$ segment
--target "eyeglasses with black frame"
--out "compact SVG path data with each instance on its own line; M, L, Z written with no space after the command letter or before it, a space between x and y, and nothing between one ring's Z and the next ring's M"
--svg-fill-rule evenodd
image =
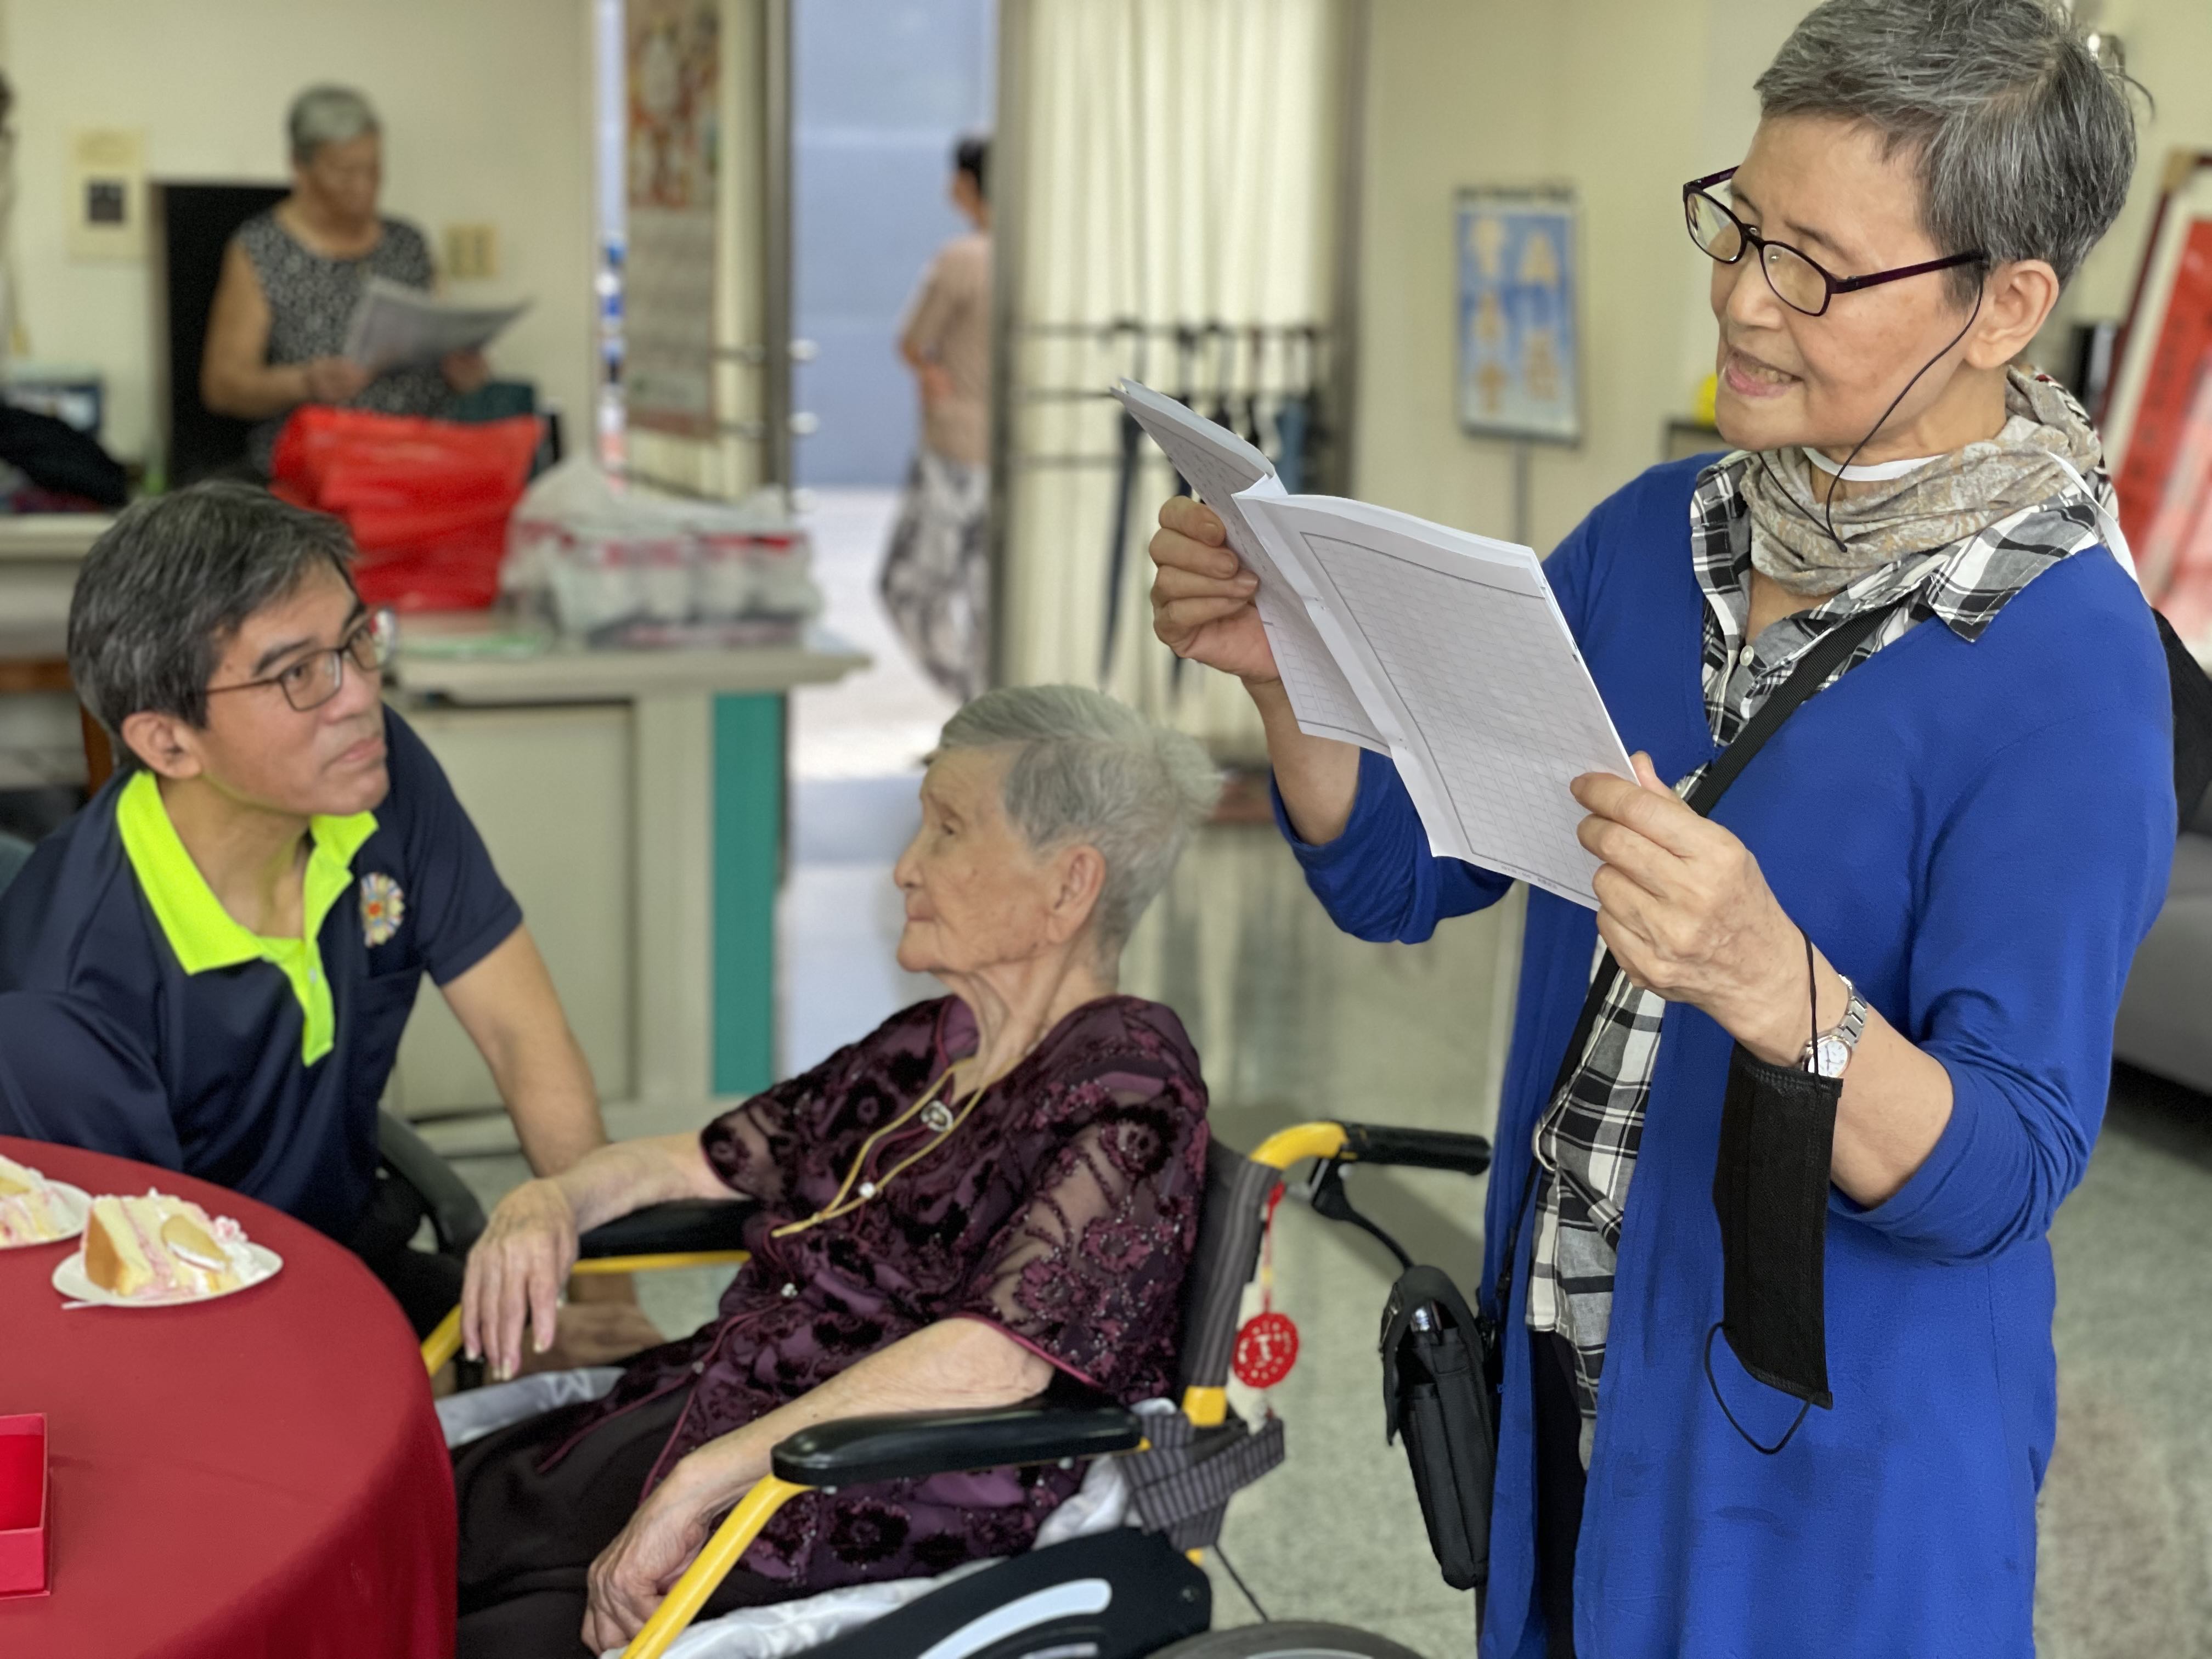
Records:
M362 617L338 647L314 652L296 660L275 675L229 685L209 687L207 696L276 685L295 711L309 712L332 700L343 688L348 661L363 673L380 674L390 661L396 640L396 617L389 609L379 609Z
M1683 197L1686 224L1692 241L1717 264L1735 264L1748 249L1756 248L1767 283L1778 300L1803 314L1817 317L1825 314L1835 295L1971 264L1987 264L1988 255L1977 251L1859 276L1838 278L1794 246L1766 239L1747 226L1711 190L1731 179L1738 168L1734 167L1684 184Z

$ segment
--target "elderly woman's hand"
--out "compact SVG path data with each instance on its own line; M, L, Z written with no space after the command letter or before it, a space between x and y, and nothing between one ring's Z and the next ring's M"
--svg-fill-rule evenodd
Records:
M517 1374L521 1360L521 1336L527 1322L538 1352L544 1352L556 1339L561 1292L579 1252L575 1212L556 1182L539 1178L523 1183L500 1201L468 1260L463 1294L461 1335L469 1357L487 1356L494 1376L502 1379Z
M1603 862L1594 880L1600 934L1632 984L1702 1009L1759 1057L1779 1065L1796 1060L1809 1032L1810 1006L1803 939L1768 886L1753 855L1735 835L1696 812L1659 781L1648 754L1633 756L1638 785L1597 772L1575 779L1572 793L1590 814L1577 827L1578 840Z
M693 1467L702 1461L699 1452L682 1461L642 1502L624 1528L592 1563L588 1572L588 1607L580 1635L594 1654L621 1648L631 1641L708 1540L713 1512L728 1503L720 1484L694 1478Z

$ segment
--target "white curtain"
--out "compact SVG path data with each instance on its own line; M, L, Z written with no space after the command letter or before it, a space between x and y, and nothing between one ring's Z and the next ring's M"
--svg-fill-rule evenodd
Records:
M1236 755L1257 750L1257 722L1235 684L1194 666L1174 677L1170 653L1150 634L1145 544L1175 482L1156 448L1143 440L1136 476L1125 481L1120 409L1097 395L1127 374L1172 395L1197 387L1200 413L1222 380L1271 392L1327 366L1285 332L1327 324L1339 87L1331 61L1336 21L1334 0L1006 0L1023 9L1018 94L1002 100L1001 155L1018 145L1014 201L1001 228L1012 280L1011 397L1001 646L1007 681L1093 683ZM1128 483L1115 646L1101 675L1117 496ZM1174 329L1224 326L1180 347Z

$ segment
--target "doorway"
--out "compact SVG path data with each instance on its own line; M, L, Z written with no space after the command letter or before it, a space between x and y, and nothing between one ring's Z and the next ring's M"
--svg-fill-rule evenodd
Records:
M795 475L825 603L823 626L872 656L872 668L835 686L806 690L793 700L793 864L783 901L784 1052L794 1065L809 1064L939 986L898 972L891 959L903 915L890 870L916 819L920 763L955 704L916 665L884 613L875 584L918 434L916 386L896 346L908 300L937 249L968 228L946 198L954 145L962 136L989 131L994 101L995 0L792 0L793 286L794 405L803 415L794 447Z

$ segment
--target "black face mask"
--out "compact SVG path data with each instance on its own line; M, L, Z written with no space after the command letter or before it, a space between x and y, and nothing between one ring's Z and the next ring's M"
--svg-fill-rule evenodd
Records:
M1712 1192L1723 1257L1723 1319L1705 1338L1705 1368L1709 1383L1732 1425L1756 1449L1773 1455L1787 1445L1811 1406L1832 1408L1825 1349L1824 1248L1834 1126L1843 1080L1763 1061L1737 1045L1732 1051ZM1771 1447L1746 1432L1722 1397L1711 1365L1714 1332L1723 1332L1743 1369L1756 1380L1806 1402L1788 1431ZM1812 947L1807 940L1808 980L1813 971Z

